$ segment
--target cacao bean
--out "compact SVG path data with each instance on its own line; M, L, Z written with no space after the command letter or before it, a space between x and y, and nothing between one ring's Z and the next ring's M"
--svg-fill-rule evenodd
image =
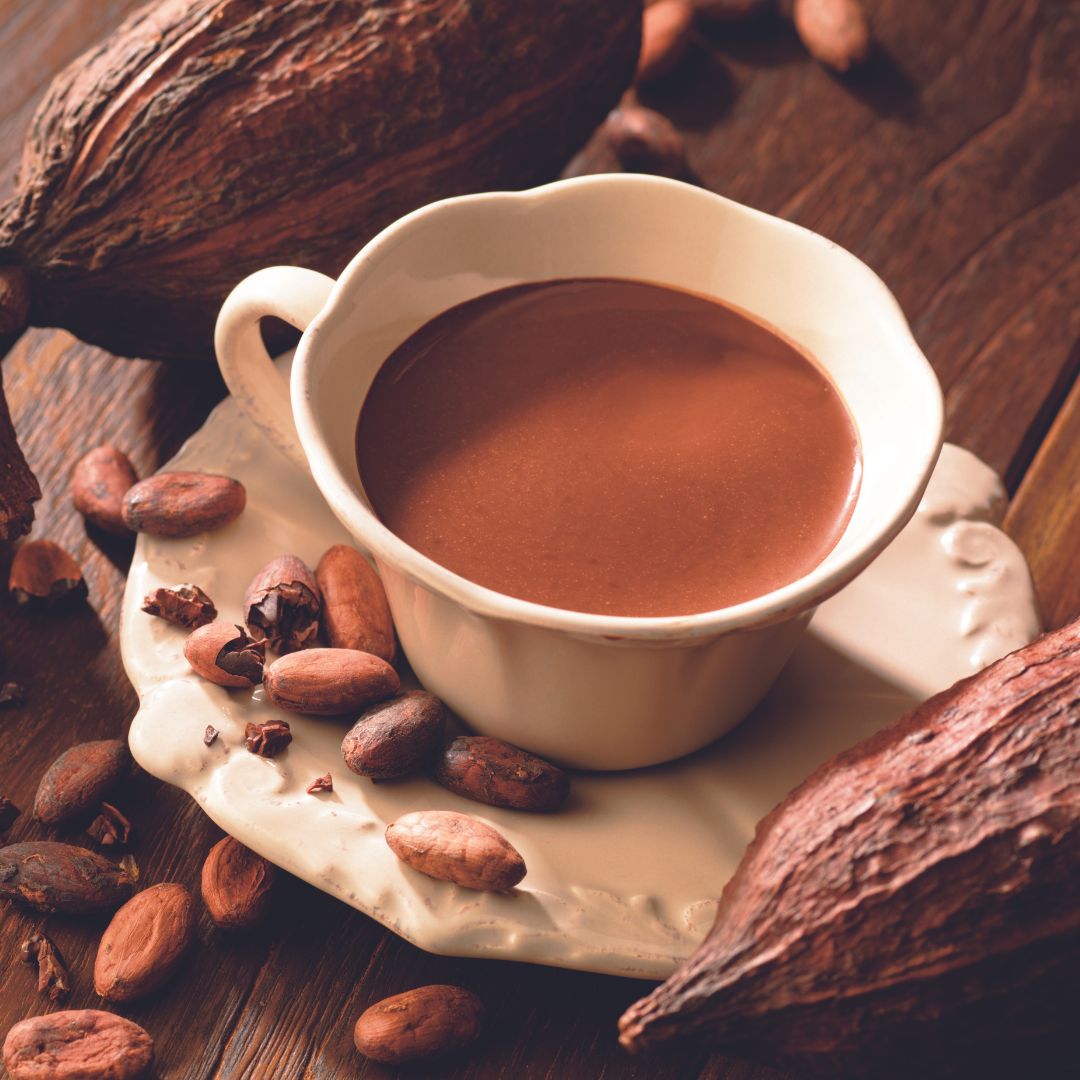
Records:
M692 39L694 14L694 8L688 0L658 0L645 9L643 19L642 44L635 79L638 84L646 84L657 81L671 73L681 61Z
M115 535L128 535L129 531L123 519L122 504L125 494L138 481L138 477L128 457L116 447L106 444L89 451L76 465L71 478L71 491L74 507L85 519L102 530Z
M0 849L0 897L17 900L37 910L45 912L74 913L105 910L117 907L128 897L134 879L133 872L122 864L119 868L94 852L68 844L45 841L17 843Z
M865 61L869 54L871 38L869 26L861 0L794 0L793 19L797 33L811 55L820 62L842 73Z
M246 591L243 603L244 618L252 638L266 641L269 648L282 652L293 652L315 642L318 634L321 605L319 586L309 568L295 555L281 555L272 560L257 573Z
M292 736L290 726L287 722L274 720L263 723L247 722L245 729L245 746L251 753L268 758L274 758L292 742Z
M313 715L340 715L357 711L397 693L400 688L399 678L393 668L379 657L356 650L328 648L314 648L280 657L265 669L263 681L267 695L274 704L286 710Z
M39 783L33 807L33 816L45 825L60 825L89 812L120 782L130 769L131 757L126 744L120 740L101 740L74 745L59 756L48 769Z
M154 1048L152 1039L143 1028L127 1019L104 1011L86 1009L61 1011L26 1019L14 1025L8 1033L3 1046L3 1060L12 1080L137 1080L145 1075L153 1062Z
M196 472L175 471L159 473L135 484L124 496L122 507L123 520L128 529L166 538L184 538L220 529L234 521L242 512L246 503L246 491L239 481L222 475Z
M47 606L87 597L87 589L80 567L64 549L50 540L41 539L25 541L15 551L10 570L9 589L15 602L20 605Z
M163 883L139 892L117 911L102 936L94 966L94 987L99 996L110 1002L126 1002L143 997L159 987L173 975L194 937L195 921L193 900L186 887L177 883Z
M193 584L180 584L172 587L158 587L146 596L143 602L142 611L161 618L172 624L191 629L196 629L212 622L217 618L217 610L209 596L200 588Z
M421 987L383 999L368 1008L357 1020L354 1030L354 1042L358 1051L373 1060L384 1064L401 1065L433 1060L464 1049L477 1039L481 1031L485 1011L483 1004L475 994L461 987L435 984Z
M607 138L620 162L627 171L649 173L672 178L681 178L686 174L687 166L682 136L667 118L653 110L638 105L624 104L610 114L603 125L603 136Z
M224 929L243 929L253 927L264 917L270 901L277 872L275 866L231 837L226 836L211 849L203 865L201 877L201 888L203 901L215 925Z
M525 863L518 851L493 827L467 815L449 811L418 811L405 814L386 828L386 841L397 857L414 869L428 876L472 889L493 892L507 892L520 882L526 872Z
M345 762L351 771L378 780L398 778L416 771L433 755L441 742L446 722L446 711L442 702L433 695L422 691L412 691L366 710L342 741L342 751Z
M435 776L439 783L460 795L490 805L521 810L544 812L558 809L565 801L569 793L569 779L562 770L542 759L499 739L485 736L465 736L456 738L444 749L436 765Z
M42 933L36 933L22 943L20 947L20 953L24 963L37 965L37 991L54 1003L63 1002L70 994L71 986L69 972L61 954L52 941Z
M396 655L396 641L390 610L382 583L376 572L360 552L346 545L333 545L323 554L316 569L316 577L323 601L323 629L327 641L333 648L352 649L373 654L390 663Z
M215 621L194 630L185 641L183 652L190 666L197 674L211 682L227 688L250 688L262 681L265 652L265 642L251 640L242 627L223 621Z
M697 952L662 986L630 1008L620 1021L622 1043L632 1050L679 1042L711 1046L793 1070L846 1077L1003 1076L1028 1074L1032 1050L1053 1038L1077 1065L1074 1025L1080 943L1080 620L1038 640L926 701L881 731L825 763L764 818L720 900L714 926Z

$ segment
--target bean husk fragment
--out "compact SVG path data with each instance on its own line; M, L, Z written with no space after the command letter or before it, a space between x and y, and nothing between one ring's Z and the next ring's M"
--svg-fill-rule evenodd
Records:
M68 969L60 952L48 937L39 932L22 942L20 949L20 955L24 963L37 966L37 988L40 993L55 1004L66 1000L70 993L71 983Z
M217 618L217 610L211 598L197 585L187 583L169 587L157 587L143 599L142 611L175 625L190 629L196 629L212 622Z
M87 597L87 587L80 567L68 552L52 541L45 539L24 541L15 551L9 574L9 590L15 602L21 606L49 607Z
M246 748L255 755L270 758L276 757L293 741L290 726L286 721L273 720L262 723L247 722L244 739Z
M198 472L175 471L159 473L133 485L125 495L122 504L123 521L129 530L169 538L184 538L220 529L234 521L242 512L246 503L246 491L239 481L223 475Z
M98 814L87 828L87 833L95 842L104 847L121 847L128 844L131 834L131 823L118 808L107 802L102 802Z
M129 530L123 519L122 509L123 497L139 479L129 458L114 446L106 444L93 449L83 456L72 471L71 491L74 507L89 523L113 535L129 535Z
M94 988L101 997L110 1002L126 1002L144 997L159 987L173 975L194 938L195 926L194 902L186 887L178 883L162 883L139 892L116 912L101 938L94 966Z
M358 1051L374 1061L391 1065L405 1065L434 1060L464 1049L475 1041L481 1033L485 1011L483 1004L473 992L457 986L435 984L416 988L384 999L372 1005L359 1017L354 1028L354 1043Z
M204 903L215 925L223 929L246 929L258 924L264 917L271 899L277 871L275 866L233 838L227 836L211 848L204 863L201 874L201 890Z
M396 638L390 610L381 579L361 553L348 545L331 546L322 556L316 568L316 581L321 592L323 608L322 617L324 634L329 645L335 648L352 649L373 654L388 662L393 661L396 653Z
M60 825L92 811L120 782L128 773L132 759L126 743L121 740L98 740L72 746L58 757L47 770L39 783L33 807L33 817L44 824Z
M3 1060L12 1080L137 1080L145 1075L153 1062L154 1042L144 1029L130 1020L102 1010L85 1009L61 1011L26 1019L14 1025L7 1034L3 1047Z
M436 763L435 776L439 783L458 794L476 801L499 807L538 812L557 810L565 801L569 793L569 781L565 772L541 758L502 740L487 736L463 736L454 739L444 748Z
M622 1044L634 1051L691 1041L807 1074L880 1078L1027 1074L1033 1058L1053 1041L1075 1066L1080 1055L1073 1032L1080 976L1080 631L1080 620L1016 652L925 702L882 731L824 764L765 818L720 900L716 922L702 946L667 982L628 1010L620 1022Z
M117 866L95 852L69 844L47 841L33 841L14 844L0 849L0 897L16 900L38 911L70 914L113 909L126 900L135 879L135 872L124 865Z
M493 827L470 816L456 812L431 810L407 813L387 826L386 841L397 857L414 869L428 876L472 889L491 892L505 892L517 885L526 874L526 866L519 852Z
M342 743L342 754L349 769L357 774L378 780L394 779L417 771L432 757L441 742L446 722L446 710L442 702L432 694L422 691L413 691L376 705L365 711L346 735Z
M253 639L266 641L269 648L282 652L293 652L317 641L321 608L320 590L313 574L303 561L292 555L282 555L273 559L256 574L246 591L243 603L244 619Z

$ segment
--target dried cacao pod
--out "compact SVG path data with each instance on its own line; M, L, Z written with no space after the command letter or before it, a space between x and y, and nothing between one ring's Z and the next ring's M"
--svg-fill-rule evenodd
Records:
M275 0L162 0L137 10L111 35L56 76L33 121L14 196L0 211L0 339L27 325L60 326L117 354L187 360L210 355L215 314L234 283L260 267L289 261L336 275L366 241L399 216L436 199L480 190L520 188L550 179L619 98L633 75L640 40L641 0L424 0ZM19 454L19 466L0 482L0 539L25 532L27 504L40 494ZM15 446L5 408L0 407L0 450Z
M1080 972L1080 627L1080 620L1031 644L924 703L884 730L824 764L765 818L720 900L715 924L704 943L673 977L621 1017L621 1042L632 1051L684 1040L702 1041L726 1052L832 1077L890 1077L1047 1075L1042 1055L1058 1056L1052 1075L1077 1075L1080 1058L1074 1031Z

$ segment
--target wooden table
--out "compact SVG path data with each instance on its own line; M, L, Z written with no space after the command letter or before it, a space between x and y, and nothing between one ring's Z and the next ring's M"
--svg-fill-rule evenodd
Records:
M1077 73L1080 62L1080 14L1062 0L957 0L946 5L877 0L869 5L880 48L868 70L849 80L834 79L806 56L790 30L780 24L705 32L684 67L650 100L685 130L693 170L708 188L823 232L867 261L895 292L948 394L948 437L973 450L1002 473L1014 497L1007 524L1031 562L1049 626L1080 613L1080 174ZM174 984L143 1004L118 1010L142 1023L157 1040L160 1076L188 1080L207 1078L381 1077L394 1074L360 1058L351 1045L351 1025L368 1002L424 982L455 981L475 989L491 1005L490 1035L468 1059L420 1075L477 1078L765 1077L767 1070L693 1053L646 1062L629 1059L616 1048L613 1024L646 984L507 963L439 958L422 953L368 919L298 881L288 881L274 919L256 934L226 935L201 918L198 947ZM27 687L26 707L0 713L0 791L27 809L43 769L74 741L122 735L137 706L116 646L118 611L132 544L91 542L68 500L67 475L83 451L106 440L127 448L144 476L172 454L224 393L216 372L115 359L58 331L28 332L4 363L3 375L17 428L44 490L33 535L53 538L71 550L85 566L92 606L62 614L29 615L0 600L0 645L9 676ZM30 114L54 72L117 22L138 0L2 0L0 15L0 194L8 190ZM122 799L137 831L134 847L145 882L180 881L197 890L200 862L220 833L185 794L143 776ZM43 920L7 904L0 913L0 1031L45 1007L15 957L19 942ZM90 969L104 918L48 918L47 925L74 973L73 1007L95 1006ZM15 841L50 836L24 814L11 831Z

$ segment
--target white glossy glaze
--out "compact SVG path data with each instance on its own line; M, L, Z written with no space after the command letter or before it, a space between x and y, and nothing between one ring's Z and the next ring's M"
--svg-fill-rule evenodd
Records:
M155 585L194 581L209 592L225 618L239 619L241 595L252 573L274 555L288 550L313 563L328 545L348 538L307 475L271 448L228 400L169 466L220 471L239 477L248 488L248 508L238 521L217 533L176 541L139 537L124 602L121 641L125 665L142 701L129 735L134 756L149 772L188 791L221 827L276 863L434 952L521 960L626 975L662 978L697 944L711 923L716 897L736 865L757 820L824 758L888 722L916 700L1028 640L1037 630L1033 598L1023 561L1010 541L988 522L1001 499L1000 486L984 464L948 446L919 514L897 543L895 558L883 558L839 596L827 602L768 697L742 726L715 745L681 762L630 773L576 774L566 811L552 816L518 814L468 803L422 778L378 786L346 772L339 754L345 723L288 715L295 737L288 751L272 762L250 755L241 742L245 722L283 715L264 701L262 692L229 692L201 681L189 671L182 655L183 632L139 611L142 597ZM524 855L529 872L514 896L477 894L428 879L400 865L382 840L385 824L408 809L453 808L478 815L502 830ZM887 677L852 659L852 647L872 642L878 658L891 657ZM333 794L306 795L309 781L328 770L335 777ZM208 723L222 733L209 749L201 741ZM918 602L900 602L913 589Z

